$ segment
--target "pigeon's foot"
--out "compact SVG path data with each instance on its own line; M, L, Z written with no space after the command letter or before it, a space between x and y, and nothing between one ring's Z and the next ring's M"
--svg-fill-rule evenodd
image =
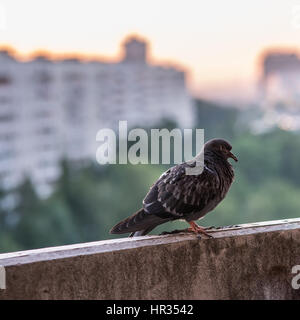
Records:
M199 234L203 234L210 238L213 238L213 236L207 233L203 227L201 227L194 222L193 221L191 222L187 222L189 223L191 227L188 230L193 232L199 235Z

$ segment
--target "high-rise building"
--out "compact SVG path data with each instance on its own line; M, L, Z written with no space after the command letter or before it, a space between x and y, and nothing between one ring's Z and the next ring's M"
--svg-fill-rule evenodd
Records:
M157 124L164 119L176 121L180 127L191 128L193 123L192 100L186 88L184 71L170 66L149 64L147 57L147 42L138 38L132 37L124 41L124 57L120 62L111 63L96 61L82 61L78 59L52 60L41 56L27 62L17 61L9 51L0 51L0 180L4 188L9 189L19 184L26 175L30 177L40 194L47 195L52 189L51 185L60 176L59 161L64 157L73 160L95 159L97 146L96 141L96 134L100 128L117 128L119 120L127 120L130 127L147 127Z
M268 109L289 109L298 111L300 106L299 91L300 93L300 58L296 53L290 52L272 51L265 55L263 60L261 84L262 98Z
M125 54L123 62L143 63L147 63L148 44L147 42L141 39L135 38L137 37L130 37L123 43Z
M284 130L291 130L293 131L300 130L300 56L295 52L280 49L269 51L263 56L262 63L262 73L260 78L258 87L259 91L259 102L264 113L254 123L254 129L258 132L262 132L270 129L276 126Z

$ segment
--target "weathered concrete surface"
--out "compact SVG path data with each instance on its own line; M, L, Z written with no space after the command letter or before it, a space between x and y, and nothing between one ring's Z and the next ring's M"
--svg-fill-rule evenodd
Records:
M4 254L0 254L0 264L6 267L6 290L0 290L0 299L300 299L300 290L293 289L291 283L294 276L291 271L294 265L300 265L300 219L285 220L252 225L243 225L237 228L212 231L213 239L197 239L194 235L184 234L161 236L149 236L132 239L112 240Z

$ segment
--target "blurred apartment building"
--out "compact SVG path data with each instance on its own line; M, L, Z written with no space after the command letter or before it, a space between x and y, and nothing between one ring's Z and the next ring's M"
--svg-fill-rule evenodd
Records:
M296 53L276 51L272 51L265 55L263 61L262 88L262 96L269 108L280 108L284 107L286 109L299 111L300 103L300 58Z
M285 130L300 130L300 58L296 52L290 52L279 50L273 50L265 53L262 63L262 75L260 81L260 102L265 113L261 120L257 122L259 126L263 130L277 126Z
M144 127L154 126L163 119L175 120L180 127L190 128L193 122L192 101L186 89L185 80L185 72L177 68L149 64L147 58L148 53L147 42L131 36L123 44L124 56L121 61L113 63L94 61L82 61L78 59L50 60L42 56L28 62L19 62L7 51L0 51L0 180L4 188L11 189L19 184L28 175L41 195L48 195L52 189L52 185L60 175L59 161L63 158L75 161L82 161L95 158L97 146L96 134L99 129L106 128L118 129L118 120L128 120L128 127Z

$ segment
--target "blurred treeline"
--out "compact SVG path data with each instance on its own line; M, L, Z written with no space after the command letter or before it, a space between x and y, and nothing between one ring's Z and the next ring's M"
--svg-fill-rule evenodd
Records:
M79 170L74 168L67 161L62 161L62 175L56 186L55 192L47 199L39 199L29 179L24 182L16 191L19 197L19 205L12 212L2 209L0 213L0 252L5 252L114 238L108 232L114 224L140 208L142 201L149 188L168 166L162 165L107 165L103 166L93 163ZM258 221L298 217L300 205L300 134L276 129L260 135L253 135L245 125L241 126L240 117L243 112L232 108L225 108L208 102L197 100L196 105L197 128L205 128L205 140L215 137L221 137L229 140L233 146L233 151L239 159L239 163L234 163L236 179L225 200L202 220L201 224L219 226ZM188 227L185 222L172 222L156 228L152 233L156 234L162 231ZM174 124L168 123L165 127L171 128ZM4 192L0 192L0 197L4 196Z

